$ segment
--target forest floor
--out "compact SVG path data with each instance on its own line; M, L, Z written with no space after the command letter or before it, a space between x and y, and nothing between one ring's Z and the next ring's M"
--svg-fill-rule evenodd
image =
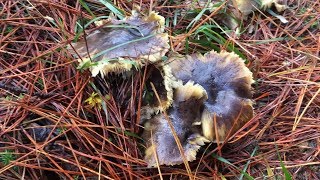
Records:
M288 9L278 13L281 19L270 11L256 11L243 21L243 30L235 34L233 30L225 32L226 26L219 23L219 17L227 7L225 3L216 3L217 11L202 11L203 7L195 2L191 5L186 5L184 1L115 0L113 5L107 1L103 4L93 0L53 0L49 1L37 0L0 0L0 179L153 179L254 179L320 179L320 16L320 1L306 0L287 0ZM208 144L199 151L197 160L189 163L191 172L184 165L174 166L162 166L158 168L147 168L146 163L143 159L144 145L139 136L142 129L135 115L138 105L129 103L127 107L119 107L120 102L114 100L121 98L125 101L131 89L137 87L138 79L120 85L118 94L112 94L103 100L106 106L101 109L91 106L85 101L97 90L89 71L77 69L78 63L65 47L77 38L85 37L82 28L84 23L109 16L111 12L130 15L133 3L140 5L141 9L155 11L166 18L166 27L170 40L170 51L185 54L197 52L204 53L213 49L217 51L224 50L233 51L246 60L248 68L253 72L255 81L254 87L255 115L236 136L223 146L212 144ZM97 27L90 23L85 29L89 31Z

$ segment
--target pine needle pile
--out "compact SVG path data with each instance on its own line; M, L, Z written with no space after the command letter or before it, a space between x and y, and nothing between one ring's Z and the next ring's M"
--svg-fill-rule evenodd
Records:
M255 178L320 179L320 20L320 2L309 0L296 1L288 0L288 9L277 14L275 9L261 10L257 9L242 21L240 31L228 28L220 17L228 16L228 3L220 2L214 4L214 10L209 10L210 5L205 2L181 1L118 0L113 3L105 0L48 1L36 0L1 0L0 6L0 179L158 179L162 178L183 179L251 179ZM146 145L141 138L142 127L140 121L141 98L145 81L152 68L137 69L133 75L125 79L114 76L107 78L92 78L88 68L94 64L79 65L78 61L70 54L66 47L99 27L94 22L103 19L108 20L108 15L120 18L130 14L135 5L139 6L142 12L156 11L166 19L166 27L170 40L170 53L191 54L195 52L205 53L212 50L234 52L244 59L248 68L253 72L255 81L254 87L255 115L228 143L208 144L200 149L196 160L187 165L163 166L156 168L148 168L143 158Z

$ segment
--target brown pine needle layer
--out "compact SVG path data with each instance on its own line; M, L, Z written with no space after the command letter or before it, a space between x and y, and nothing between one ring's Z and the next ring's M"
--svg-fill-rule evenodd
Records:
M161 1L135 0L131 1L117 0L115 6L128 15L134 3L140 5L142 10L156 10L169 21L166 30L170 36L171 49L180 53L207 52L212 49L237 50L247 59L248 66L255 74L255 116L228 143L219 145L209 144L200 150L197 160L189 164L191 171L187 171L184 165L149 169L143 160L144 144L139 136L142 130L138 120L143 86L147 72L139 71L125 80L115 77L93 80L88 70L77 70L78 63L65 48L78 35L82 38L90 31L96 28L93 24L88 25L86 33L81 32L81 26L96 17L109 15L110 10L96 0L78 1L5 0L0 2L0 179L46 179L52 178L85 179L91 177L95 179L153 179L166 178L179 179L183 178L200 179L240 178L242 169L254 178L272 177L283 177L285 173L281 166L281 161L294 179L320 179L320 22L320 2L309 0L296 1L288 0L289 9L280 14L289 21L285 25L275 17L266 12L256 12L243 23L245 30L238 38L232 32L225 33L216 25L223 26L214 16L218 11L206 13L187 30L193 18L187 18L188 6L181 1ZM217 32L226 40L219 43L196 31L205 25L215 25ZM85 102L93 92L97 92L102 100L101 106L92 106ZM80 2L84 2L92 10L89 12ZM229 161L224 162L213 153ZM221 4L220 10L225 8L226 4ZM195 8L200 6L195 2Z

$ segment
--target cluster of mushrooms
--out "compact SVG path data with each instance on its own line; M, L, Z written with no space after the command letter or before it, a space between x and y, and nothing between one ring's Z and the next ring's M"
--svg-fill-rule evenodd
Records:
M71 45L69 49L81 64L95 63L90 68L93 77L99 74L105 76L111 73L120 73L132 70L134 64L142 67L148 64L154 64L160 72L162 78L159 87L155 87L159 98L154 102L145 105L141 108L144 130L142 136L146 143L145 160L149 167L160 165L174 165L183 163L185 160L192 161L196 159L197 152L201 146L208 142L224 142L253 117L251 84L253 83L252 74L242 59L235 54L223 51L219 53L211 51L204 55L194 54L186 56L175 54L164 62L162 58L169 51L168 34L164 32L164 18L153 11L147 16L134 11L132 15L122 20L111 19L102 27L88 34L85 40L81 40Z

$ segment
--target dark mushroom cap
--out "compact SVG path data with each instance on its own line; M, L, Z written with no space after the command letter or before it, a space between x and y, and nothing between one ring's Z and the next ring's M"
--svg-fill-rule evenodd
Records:
M253 115L252 100L252 93L251 84L253 83L252 74L249 69L245 66L244 61L234 53L223 52L219 53L212 51L203 56L201 55L194 55L186 57L173 57L168 65L172 70L173 75L178 79L185 83L191 80L200 85L205 89L208 95L208 99L204 103L204 109L201 122L202 124L202 132L205 137L212 141L224 141L229 133L230 135L241 128L247 121L251 119ZM217 132L214 131L216 127Z
M201 114L204 101L207 97L205 90L199 85L195 85L191 82L188 83L177 88L174 92L174 99L173 106L167 110L168 118L162 113L155 116L146 122L144 131L142 136L146 141L146 145L147 147L145 157L149 167L156 166L158 161L158 165L174 165L183 163L183 158L177 144L180 143L182 147L184 155L187 161L192 161L196 159L196 154L201 145L209 141L201 135L201 127L197 125L201 118ZM169 122L171 123L174 131L173 133L170 127ZM178 141L175 139L173 134L176 134Z
M145 123L145 129L142 136L146 141L147 146L145 158L149 167L159 165L173 165L183 163L183 154L187 161L195 160L197 151L205 142L214 141L224 141L228 137L241 128L253 116L251 83L253 83L252 74L245 65L243 60L233 53L223 52L219 53L212 51L203 56L196 54L189 56L176 55L170 58L170 62L163 67L172 73L173 77L167 78L170 79L171 87L174 87L173 103L172 107L167 110L168 120L162 113L155 116ZM175 133L171 130L169 122L171 122ZM179 149L177 143L180 143L183 151ZM174 134L176 134L178 141L174 138Z

